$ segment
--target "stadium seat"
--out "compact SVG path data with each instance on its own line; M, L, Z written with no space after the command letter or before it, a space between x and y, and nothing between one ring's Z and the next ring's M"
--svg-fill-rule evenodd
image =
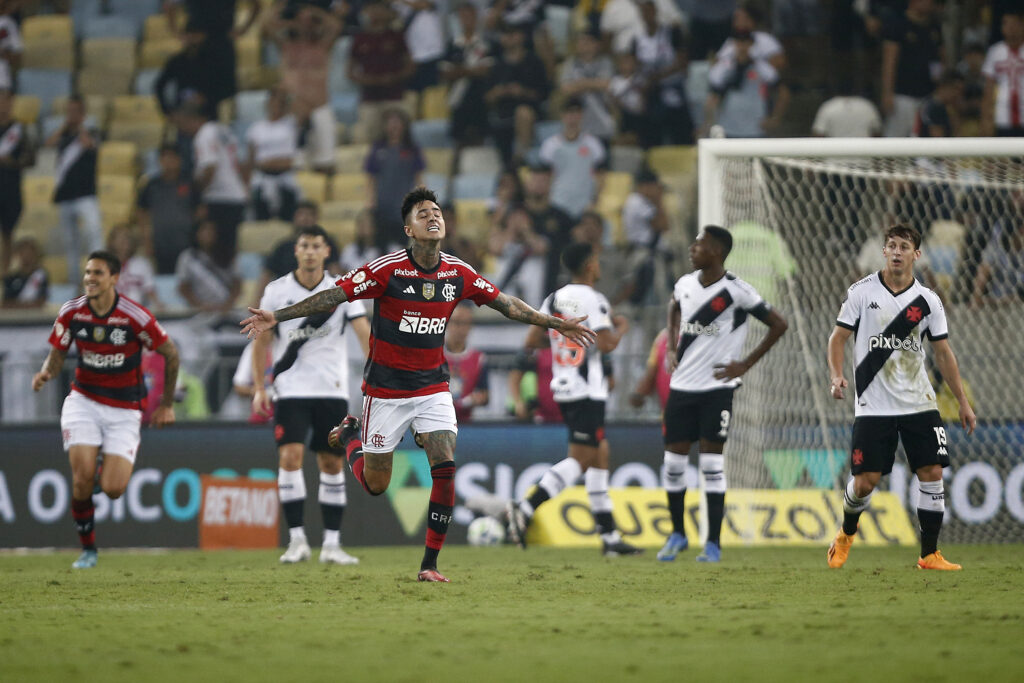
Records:
M97 177L97 195L101 203L109 202L116 203L133 203L135 199L135 190L136 184L135 177L131 175L124 175L102 174Z
M143 69L161 69L169 57L181 51L181 42L174 38L168 38L157 40L147 40L141 44L139 52L139 67Z
M72 19L76 36L80 38L85 24L88 19L94 18L103 15L101 4L103 0L76 0L68 3L70 15Z
M123 70L106 66L85 67L79 71L77 79L79 91L86 95L100 95L108 97L129 93L134 70L129 69Z
M18 89L20 94L27 95L34 95L40 99L41 107L41 114L45 115L51 112L51 107L54 100L60 97L66 98L72 91L72 77L70 71L47 69L24 68L18 72Z
M454 204L459 234L478 244L482 243L487 238L490 227L489 202L484 199L454 199Z
M174 31L167 21L166 15L161 13L157 14L152 14L146 17L143 24L143 40L147 42L169 39L173 39L176 37Z
M57 283L53 281L51 275L51 282L48 290L47 305L53 309L57 309L69 300L75 297L79 290L79 285L73 285L69 283Z
M239 252L236 258L236 266L240 276L245 280L252 279L258 279L261 275L263 264L265 257L265 253L249 252Z
M242 68L247 68L258 67L262 65L261 56L261 47L258 35L258 31L253 30L248 32L241 38L235 41L237 65Z
M335 167L337 171L345 173L361 172L370 148L369 144L352 144L339 146L335 148Z
M108 139L135 143L141 149L146 149L159 147L163 139L164 125L162 121L142 121L138 122L130 121L115 121L110 124L108 131Z
M617 199L620 203L624 203L627 195L631 192L633 184L633 178L631 174L623 172L608 171L604 173L602 188L602 194Z
M162 0L106 0L106 8L109 13L124 17L129 17L135 21L140 28L149 16L156 15L161 11Z
M41 108L41 102L39 97L32 95L15 95L12 108L12 114L15 119L27 125L32 126L38 121Z
M26 206L39 205L52 205L55 185L55 179L51 176L24 176L22 184L22 189L23 201Z
M68 281L68 272L69 270L66 256L54 254L43 255L42 262L43 266L49 276L52 290L53 285L71 284ZM74 296L74 290L58 303L63 303ZM72 287L77 289L77 283L73 283Z
M130 39L134 42L138 38L139 28L139 23L129 17L114 15L103 15L87 18L84 22L79 36L85 41L97 39Z
M243 91L236 94L234 99L235 103L235 116L237 120L242 121L248 124L264 119L266 116L266 104L268 97L268 93L265 89L256 91Z
M331 106L337 120L351 126L358 121L358 112L359 96L358 92L339 92L331 94Z
M460 174L481 174L493 176L498 174L502 169L502 161L496 149L488 146L465 147L460 154L458 164L458 170Z
M18 237L32 237L36 239L43 249L44 253L62 253L54 248L59 247L58 240L51 239L51 233L59 224L59 214L56 205L50 203L25 206L21 215L16 233Z
M333 201L361 201L365 204L369 190L366 175L362 173L336 173L331 180L331 189L330 196Z
M695 171L697 158L697 146L670 146L652 147L648 152L648 165L659 175L685 175Z
M156 81L159 76L160 69L143 69L136 74L133 81L133 92L137 95L155 95L155 90Z
M190 307L178 291L178 280L176 275L169 274L154 275L154 288L157 296L167 309L172 310L186 310Z
M452 182L452 195L455 200L466 199L487 199L493 196L496 187L497 179L496 175L483 173L462 173L455 176Z
M324 223L331 222L354 222L359 213L366 207L365 201L327 201L320 208L320 215L321 219Z
M420 99L420 119L442 119L446 120L450 118L450 111L448 103L448 91L447 86L433 86L425 89Z
M56 41L36 40L25 44L22 54L22 65L27 68L74 70L74 56L73 43L60 40Z
M36 40L51 41L63 41L70 44L73 39L73 21L68 15L51 14L49 15L37 15L26 17L22 23L21 30L23 41L27 44Z
M293 228L289 223L282 221L245 221L240 225L238 235L238 252L248 252L265 253L277 242L290 236L293 232Z
M454 158L454 150L450 148L436 148L426 147L421 150L426 166L426 172L431 173L442 174L446 176L450 175L452 171L452 165Z
M109 111L109 99L102 95L84 95L87 113L87 121L93 126L102 129L106 127ZM68 97L58 97L53 102L51 106L51 112L63 118L66 113Z
M114 97L111 104L111 122L125 121L136 122L163 122L163 117L156 98L152 95L120 95Z
M628 173L634 175L641 169L646 161L646 153L642 148L637 146L613 145L610 150L609 167L611 171L622 172Z
M339 247L342 248L355 240L356 230L356 225L354 220L323 220L322 224L324 228Z
M112 228L119 225L129 222L134 208L134 202L104 201L100 199L100 209L103 232L103 238L105 243Z
M106 141L100 145L98 152L97 171L99 176L120 175L135 177L137 168L136 161L138 154L138 148L136 144L126 141Z
M27 174L38 175L54 175L56 171L57 150L53 148L37 148L35 155L35 164L25 171Z
M317 202L317 204L323 204L327 197L328 179L325 174L312 171L299 171L295 174L297 183L301 191L302 197Z
M134 39L128 38L95 38L82 41L81 48L82 68L105 68L120 71L134 72L136 60L136 44Z
M423 174L422 182L424 186L434 191L437 197L438 204L444 206L450 201L449 185L450 183L448 174L427 172Z
M444 148L453 146L454 142L449 135L449 122L444 119L424 119L411 122L411 134L415 143L421 147Z

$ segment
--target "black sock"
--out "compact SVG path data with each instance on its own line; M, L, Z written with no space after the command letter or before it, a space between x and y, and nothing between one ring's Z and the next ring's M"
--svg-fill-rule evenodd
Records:
M611 533L617 529L611 511L594 513L593 514L595 521L597 533L601 535Z
M550 499L550 494L542 487L538 485L535 488L533 493L528 497L527 501L535 511L540 505Z
M320 504L322 515L324 529L333 531L340 530L343 514L345 507L338 505Z
M305 500L304 498L281 503L283 510L287 526L290 528L303 527L303 511Z
M685 537L685 500L686 488L679 491L668 491L667 496L668 506L673 527L673 531Z
M708 516L708 534L707 541L720 544L720 532L724 514L724 503L725 493L706 493Z
M83 550L95 550L95 529L94 514L95 510L92 495L86 499L81 501L72 499L71 504L71 509L72 515L80 540Z
M921 536L921 557L924 557L936 551L938 537L941 529L943 518L943 512L929 510L917 509L919 519Z
M421 562L421 571L429 569L437 569L437 561L440 549L440 548L435 549L426 546L423 558Z
M848 535L854 535L857 531L859 519L863 511L852 512L844 510L844 516L842 526L843 532Z

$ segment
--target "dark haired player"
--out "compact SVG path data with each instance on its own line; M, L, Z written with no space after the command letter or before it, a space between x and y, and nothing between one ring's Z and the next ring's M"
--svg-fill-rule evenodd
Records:
M699 562L719 562L721 558L720 535L727 487L723 453L731 422L734 391L742 384L740 378L771 349L787 329L786 320L766 303L752 286L726 271L724 264L732 247L732 235L724 228L709 225L704 227L688 251L695 270L676 281L668 311L668 336L671 352L666 355L670 374L670 391L664 411L664 480L673 530L657 557L663 561L671 561L689 546L684 527L686 486L685 473L692 442L699 441L699 462L706 497L708 534ZM745 357L741 359L750 315L769 326L763 340Z
M348 416L331 434L332 440L344 446L353 475L370 495L381 495L390 483L393 451L410 425L420 436L431 466L432 484L427 522L426 547L418 576L419 581L448 582L437 570L437 556L444 542L454 506L454 455L457 427L443 347L445 326L458 302L467 298L478 305L487 305L513 320L559 330L570 341L587 346L595 340L594 332L582 325L583 317L565 320L540 313L520 300L503 293L464 262L439 250L446 224L434 193L421 186L405 196L401 208L404 230L411 243L407 249L387 254L344 275L334 287L317 293L296 304L274 311L250 309L253 315L241 322L243 332L252 337L268 330L279 322L330 310L347 300L374 299L369 353L364 373L362 418Z
M310 446L316 454L320 472L318 494L324 529L319 562L343 565L357 564L359 560L342 549L340 539L341 522L347 501L343 456L330 448L327 439L330 429L348 413L348 341L344 335L350 325L366 353L370 331L363 304L346 302L328 311L290 320L275 328L276 335L260 335L253 341L252 376L254 381L253 408L259 415L271 413L271 400L265 387L267 347L273 344L273 388L276 399L274 432L279 454L278 491L289 533L289 546L279 561L290 564L307 560L312 556L303 525L306 488L302 467L306 442L312 430ZM260 304L261 308L272 309L295 303L309 295L333 287L333 279L325 269L325 263L331 252L328 235L322 227L314 225L299 228L294 245L295 270L266 285Z
M527 348L540 348L550 343L552 354L552 372L551 389L569 433L568 457L552 466L542 477L529 497L517 503L509 503L508 512L509 527L513 540L525 549L527 529L537 507L572 485L585 471L585 486L604 554L610 557L641 554L642 550L623 541L614 523L612 502L608 493L609 471L609 447L604 431L605 405L608 395L608 375L603 362L606 354L614 350L629 327L628 321L621 315L612 316L608 300L593 288L600 275L600 260L589 243L569 245L562 253L562 262L572 275L571 282L549 295L542 304L541 311L562 318L587 316L596 335L596 353L557 334L550 334L542 327L530 327L526 341Z
M947 561L936 548L945 510L942 468L949 466L948 441L925 365L924 337L932 343L935 363L958 401L960 423L971 435L977 423L963 388L956 359L948 341L947 321L940 298L914 278L913 265L920 257L921 233L907 225L895 225L886 231L883 252L885 267L849 287L828 343L828 363L831 377L830 392L834 399L843 399L848 384L843 371L846 340L854 334L855 385L856 399L851 448L851 478L845 491L843 524L826 553L830 568L841 568L847 560L860 518L882 476L891 472L898 441L902 441L907 459L919 482L918 516L921 530L921 553L916 565L922 569L959 570L962 566Z
M71 344L77 344L79 359L71 389L62 406L61 427L64 447L69 456L73 485L71 509L83 549L72 568L83 569L95 567L98 561L95 540L93 494L99 458L103 455L98 485L110 499L117 499L123 494L130 478L139 444L143 402L146 393L141 366L143 346L164 356L164 387L159 406L152 415L151 424L157 427L174 424L173 403L179 363L176 347L149 311L139 304L118 294L115 289L121 266L119 259L107 251L95 251L88 256L83 279L84 295L67 302L61 307L48 341L51 348L41 370L34 375L31 386L36 391L59 374Z

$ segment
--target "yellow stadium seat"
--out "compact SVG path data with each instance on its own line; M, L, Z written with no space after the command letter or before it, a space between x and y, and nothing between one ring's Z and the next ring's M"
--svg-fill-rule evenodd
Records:
M132 142L143 150L151 149L159 147L163 139L164 124L159 121L150 122L114 121L109 125L108 137L112 140Z
M136 183L134 176L128 175L99 175L97 179L97 195L101 203L105 202L128 203L134 203Z
M37 15L26 17L21 26L21 33L25 44L39 40L48 41L64 41L70 44L73 40L73 22L69 15L52 14L48 15Z
M328 183L327 176L321 173L310 171L300 171L296 173L296 181L300 188L303 198L317 202L317 204L323 204L326 200Z
M261 46L258 37L258 31L252 30L236 42L237 65L244 68L259 67L261 64Z
M366 206L365 201L330 201L324 203L320 208L320 216L323 221L333 223L354 221L358 215Z
M17 228L17 237L32 237L38 241L44 252L52 251L61 244L59 240L51 240L51 232L59 225L59 213L56 205L49 203L26 206L22 212Z
M65 255L45 255L42 260L43 266L48 273L51 284L64 284L68 283L68 264Z
M134 71L136 59L136 41L129 38L95 38L82 41L81 48L82 66L86 68L93 67L100 67L121 70Z
M148 16L144 21L143 37L146 42L170 39L175 39L175 33L167 21L166 15L161 13Z
M335 169L341 173L349 173L362 172L366 158L370 148L369 144L351 144L339 146L335 148Z
M74 57L73 42L61 39L41 39L26 43L22 55L22 66L26 68L55 69L71 71L74 67Z
M134 122L151 122L156 121L162 123L163 119L156 97L151 95L118 95L113 98L111 112L111 122L125 121Z
M239 226L238 241L238 252L249 252L265 254L279 241L292 235L293 229L289 223L282 221L245 221Z
M134 208L134 204L130 202L122 202L109 200L105 202L102 198L100 201L100 208L104 239L105 243L110 230L114 227L129 222Z
M52 204L55 185L55 179L51 176L24 176L22 183L23 202L27 206Z
M365 203L369 189L367 183L366 175L362 173L339 173L334 175L331 181L331 199L335 201L361 201Z
M696 168L697 146L662 146L649 149L647 160L649 166L659 175L685 175L693 172Z
M490 222L488 201L484 199L456 199L454 203L459 234L479 244L486 240L490 227Z
M15 95L13 103L13 109L12 114L15 119L27 125L34 125L38 120L41 107L41 102L38 97L29 95Z
M164 39L148 39L141 44L139 54L139 68L144 69L161 69L169 57L181 51L182 47L179 40L172 38L166 38Z
M98 152L97 171L100 176L113 175L123 175L134 177L137 170L136 161L139 149L135 143L126 141L108 141L101 144Z
M452 166L454 155L454 150L450 148L424 148L422 151L426 165L426 171L429 173L437 173L447 176L451 175Z
M117 95L130 94L133 72L131 68L123 70L107 66L95 66L82 68L77 75L78 90L85 95L101 95L109 98Z
M355 240L356 228L355 220L323 220L322 224L324 228L339 247L340 250Z
M105 128L107 119L109 114L109 102L108 98L102 95L83 95L86 102L87 115L91 116L101 127ZM51 104L51 109L54 114L66 115L67 97L58 97L53 100Z
M448 90L446 85L428 87L424 90L420 99L420 119L446 119L450 118L450 112L448 104Z
M621 198L620 202L624 202L627 195L631 192L633 184L633 179L630 173L609 171L604 173L603 182L601 191L602 195L611 196L617 198Z

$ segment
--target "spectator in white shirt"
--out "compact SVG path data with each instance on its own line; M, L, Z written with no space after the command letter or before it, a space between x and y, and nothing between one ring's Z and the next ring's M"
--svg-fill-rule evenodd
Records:
M294 116L288 113L289 105L287 93L278 87L270 91L266 106L267 118L253 124L246 133L251 169L250 183L254 215L257 220L279 219L291 221L301 194L293 170L295 158L298 152L298 130Z
M407 85L410 90L420 92L439 83L439 68L440 62L446 51L445 34L437 4L432 0L395 0L392 5L405 27L405 38L415 69L412 77Z
M1004 40L989 48L982 70L986 78L981 124L983 135L1010 136L1015 137L1024 136L1024 9L1013 8L1003 15L1001 25Z
M783 46L776 37L760 28L763 24L763 16L760 10L755 5L747 4L735 9L733 14L732 23L732 33L737 34L745 34L749 33L752 37L753 43L748 52L753 59L768 61L777 71L781 72L785 65L785 56ZM736 51L736 41L734 36L729 36L716 53L715 61L734 59Z
M111 230L107 242L108 249L120 259L122 265L116 288L118 293L148 308L161 308L163 304L159 301L155 288L154 267L149 259L138 253L139 240L132 228L127 225L118 225Z
M610 58L602 53L600 35L583 32L576 37L575 55L563 63L559 80L561 92L566 96L575 96L580 98L584 105L582 126L584 131L593 135L606 142L614 135L616 127L615 120L610 110L608 87L615 70Z
M750 53L754 40L750 33L735 33L733 37L736 52L732 58L716 62L709 72L709 84L712 91L705 104L704 127L708 128L715 123L721 125L728 137L763 137L770 131L778 127L788 101L788 95L779 81L778 73L767 60L754 60Z
M818 137L877 137L881 135L882 129L881 117L876 106L869 100L853 92L852 85L845 84L839 87L840 93L823 103L816 114L812 127L812 135Z
M213 257L217 246L217 226L213 221L205 220L199 223L195 236L196 246L188 249L179 256L176 271L179 293L193 309L209 312L225 312L231 309L240 292L241 280L234 266L220 266Z
M608 0L601 14L600 27L601 32L610 40L612 51L618 53L628 51L638 33L642 30L643 22L638 4L635 0ZM678 25L682 23L682 16L678 8L673 0L655 0L658 23L666 25Z

